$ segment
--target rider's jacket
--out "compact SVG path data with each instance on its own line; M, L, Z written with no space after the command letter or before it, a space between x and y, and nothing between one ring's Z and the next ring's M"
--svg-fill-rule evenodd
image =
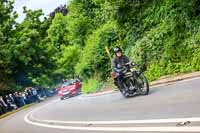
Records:
M113 60L112 61L112 68L114 72L120 73L122 70L124 65L129 62L129 58L127 56L123 55L120 57L114 56Z

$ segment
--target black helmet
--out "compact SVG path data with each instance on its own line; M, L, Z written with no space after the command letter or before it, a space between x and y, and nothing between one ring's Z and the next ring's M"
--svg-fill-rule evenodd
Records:
M115 47L114 49L114 53L121 52L122 52L122 49L119 47Z

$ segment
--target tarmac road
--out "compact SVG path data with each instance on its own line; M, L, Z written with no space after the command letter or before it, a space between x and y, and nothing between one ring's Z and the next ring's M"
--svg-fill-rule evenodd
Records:
M200 77L188 80L181 81L165 86L161 86L150 88L150 93L146 96L138 96L126 99L118 92L92 97L79 96L60 101L58 97L53 98L45 102L36 105L28 109L19 112L6 118L0 120L0 133L65 133L84 133L123 132L153 132L151 133L160 132L200 132Z

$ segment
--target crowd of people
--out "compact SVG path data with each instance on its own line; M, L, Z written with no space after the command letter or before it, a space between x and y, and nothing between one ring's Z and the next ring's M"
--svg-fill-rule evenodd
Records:
M47 97L52 96L55 92L50 93L47 89L43 88L39 88L29 87L27 88L26 88L24 92L16 92L12 94L5 95L4 97L2 96L0 96L0 115L4 114L10 111L16 110L16 109L21 107L27 104L30 104L35 102L39 102L43 100Z

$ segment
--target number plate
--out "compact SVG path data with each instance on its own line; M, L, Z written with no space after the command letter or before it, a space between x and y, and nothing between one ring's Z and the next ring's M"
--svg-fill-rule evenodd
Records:
M63 95L68 95L70 93L68 92L63 92Z

